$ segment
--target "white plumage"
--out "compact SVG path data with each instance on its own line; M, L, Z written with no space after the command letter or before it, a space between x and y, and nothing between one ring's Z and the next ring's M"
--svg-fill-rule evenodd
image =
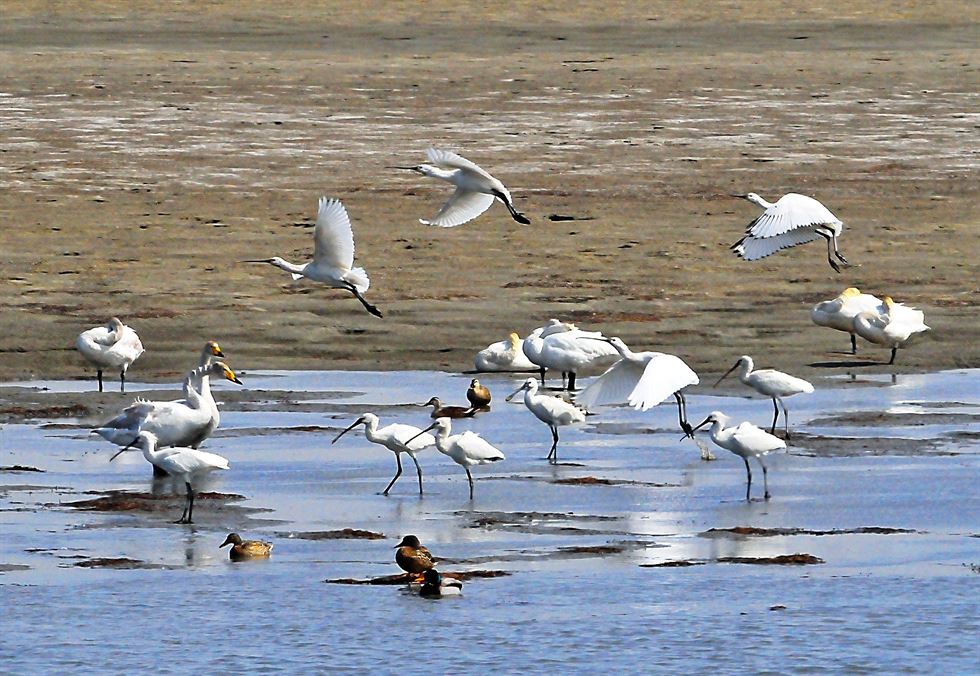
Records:
M828 241L828 262L835 271L840 272L840 268L835 258L846 265L847 261L838 250L837 239L842 232L843 224L839 219L817 200L804 195L789 193L780 198L774 205L754 193L737 195L762 207L765 211L748 225L745 236L731 247L739 257L749 261L761 259L784 249L815 240L822 236Z
M369 289L370 281L363 267L354 267L354 243L351 223L347 211L339 200L321 197L314 232L314 256L312 261L301 265L290 263L278 257L247 261L269 263L290 273L293 279L297 280L303 277L351 292L371 314L382 318L381 312L361 295Z
M417 436L436 428L435 442L437 449L463 467L466 472L469 484L470 497L472 501L474 485L469 467L491 463L506 459L504 454L477 434L470 431L457 435L451 435L451 422L449 418L441 417Z
M531 361L544 368L558 370L563 373L563 378L567 373L567 389L571 391L575 389L577 373L582 370L606 367L617 359L618 355L615 348L604 342L601 332L584 331L567 324L557 323L545 327L541 334L541 343L536 353L529 354L524 350ZM588 337L595 340L581 340Z
M465 223L479 216L491 206L495 199L499 199L506 207L515 221L527 225L531 221L515 209L510 193L502 183L481 167L453 152L429 147L427 154L430 164L422 164L411 168L422 174L447 181L456 186L454 193L431 220L420 219L421 224L445 227L454 227Z
M519 393L523 391L524 395L523 401L528 410L542 422L548 425L552 433L553 443L547 457L550 462L557 462L557 445L559 441L558 427L586 421L586 416L585 412L573 404L557 397L538 393L538 382L533 378L528 378L523 385L507 397L505 401L510 401Z
M719 446L737 455L743 459L747 473L746 501L750 499L751 482L752 478L749 462L749 457L755 457L762 467L764 476L764 496L767 501L770 497L767 481L767 468L761 457L773 451L786 448L786 442L748 422L744 422L735 427L726 427L730 418L716 410L694 429L698 429L711 422L712 426L709 431L712 441Z
M924 322L924 312L894 302L890 297L885 296L880 306L871 312L861 312L854 317L852 326L855 333L868 341L892 349L889 364L893 364L898 349L906 346L912 337L930 329Z
M477 353L474 359L474 364L477 371L486 372L506 372L535 370L539 368L527 358L523 351L523 342L517 333L511 332L507 339L493 343Z
M361 424L365 425L365 436L370 442L381 445L395 454L397 466L397 473L381 494L386 495L402 473L402 467L400 456L403 452L411 457L417 469L420 496L423 494L422 478L422 471L416 457L417 453L435 443L433 435L423 433L420 428L405 424L390 424L378 430L379 417L371 413L365 413L333 439L331 444L335 443L345 434Z
M76 348L88 362L97 368L99 391L103 392L103 370L109 368L118 368L120 372L121 392L125 392L125 375L131 364L143 354L144 348L136 332L130 327L125 325L116 317L112 317L106 325L86 330L79 335L76 341Z
M779 405L783 408L786 438L789 438L788 423L788 411L781 397L787 397L800 393L812 393L814 389L813 385L807 381L773 369L766 369L754 370L754 363L751 357L743 355L736 362L715 384L716 387L732 372L739 368L738 377L741 382L773 400L774 410L774 417L770 433L774 434L779 412Z
M856 288L850 286L834 299L821 302L815 305L811 312L811 319L815 324L846 332L850 334L852 354L856 354L857 348L856 339L853 324L854 317L861 312L876 312L882 301L873 295L862 293Z

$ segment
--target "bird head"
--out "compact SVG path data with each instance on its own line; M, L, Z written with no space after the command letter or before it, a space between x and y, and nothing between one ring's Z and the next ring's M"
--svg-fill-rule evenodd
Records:
M692 429L692 432L705 426L710 423L720 423L724 426L730 418L719 411L714 411L703 421Z
M206 350L212 355L217 357L224 358L225 356L221 349L216 341L208 341Z
M420 405L425 406L434 406L437 408L441 407L441 400L437 397L431 397L428 401Z
M374 414L368 413L362 415L353 423L338 434L330 443L333 444L348 432L362 424L368 424L372 419L376 423L378 419Z
M475 378L471 380L470 387L474 389L480 387L480 383L479 380Z
M536 391L538 387L536 378L528 378L519 388L505 398L505 401L511 401L518 393L525 391Z
M158 440L157 436L153 433L142 429L132 441L114 454L109 461L112 462L116 457L129 450L133 450L137 445L141 449L145 447L151 449L156 447Z
M858 288L852 287L848 287L839 295L844 298L853 297L859 296L861 292L860 292Z
M222 548L230 544L235 545L241 545L242 541L241 537L236 533L230 533L225 540L218 548Z
M423 577L425 584L433 586L440 586L442 581L441 575L435 568L429 568L423 572Z
M405 535L402 539L400 543L393 548L399 548L405 546L416 548L422 546L418 537L414 535Z
M224 362L214 362L208 372L211 375L217 376L240 385L243 385L242 381L234 373Z
M744 364L749 364L751 369L752 361L750 357L746 355L741 356L727 372L717 380L713 387L717 387L725 378L737 369Z

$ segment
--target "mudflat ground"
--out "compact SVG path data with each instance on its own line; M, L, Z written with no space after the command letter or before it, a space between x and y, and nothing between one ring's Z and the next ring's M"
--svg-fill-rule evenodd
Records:
M0 378L91 376L72 346L77 333L116 314L138 330L148 351L130 372L131 379L171 379L192 364L203 340L218 339L235 369L466 369L475 351L515 330L523 334L553 316L622 337L635 348L677 352L698 371L721 373L740 353L804 376L843 360L847 336L809 323L810 306L851 286L922 308L933 333L899 355L898 372L980 366L977 313L980 222L978 199L978 6L972 2L846 2L798 13L790 3L602 3L570 10L568 3L516 3L490 14L481 3L295 3L273 14L260 2L160 3L102 2L54 3L5 1L0 44ZM728 194L750 190L772 199L790 190L816 196L846 223L840 247L855 265L838 275L828 267L822 243L809 244L751 264L728 252L757 208ZM301 261L309 252L318 196L342 198L353 220L358 260L372 276L368 297L386 313L376 320L343 292L290 281L280 270L238 261L275 255ZM430 145L455 149L501 177L534 224L520 227L497 205L474 222L452 230L421 226L449 194L449 186L388 166L418 163ZM887 351L865 346L863 356L883 362ZM583 219L552 222L553 213Z

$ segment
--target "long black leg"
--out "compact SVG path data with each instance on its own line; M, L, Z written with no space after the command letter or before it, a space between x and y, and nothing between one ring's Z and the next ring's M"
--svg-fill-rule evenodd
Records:
M774 418L770 430L770 434L775 434L775 427L778 419L779 411L776 397L773 397L772 399L774 407Z
M360 302L369 313L379 318L383 318L383 315L377 307L369 303L361 294L354 285L348 282L346 283L346 287Z
M768 488L767 477L767 468L763 461L761 457L757 458L762 467L764 478L764 496L765 500L769 500L771 496Z
M99 393L103 392L103 373L102 369L98 369L97 372L98 381L99 387Z
M531 222L525 215L517 211L511 202L506 197L503 193L496 191L492 192L506 207L514 220L524 225L529 225Z
M784 403L781 399L777 399L783 411L784 421L785 439L789 441L790 435L788 425L788 410Z
M678 408L679 423L682 429L688 437L693 438L693 429L687 420L686 411L686 401L682 394L678 391L673 394L677 402Z
M852 351L850 352L854 355L856 355L857 351L856 334L852 333L851 332L850 336Z
M841 271L839 266L833 258L833 250L834 246L832 236L822 231L818 231L819 234L827 240L827 259L829 264L836 272L840 273Z
M746 500L750 502L750 493L751 487L752 475L749 463L747 457L743 457L743 459L747 473L747 481Z
M187 519L188 524L193 524L193 511L194 501L195 495L190 483L186 481L187 494L189 502L189 507Z
M396 453L397 470L396 474L390 482L385 489L382 494L387 495L390 489L402 473L402 465L400 459L400 453Z
M553 438L553 444L550 450L549 454L547 458L553 463L557 462L557 445L559 440L559 436L558 431L556 426L550 426Z
M544 366L540 366L539 369L539 373L541 381L541 385L543 389L545 386L545 379L546 369Z
M420 465L415 457L410 455L417 469L418 480L419 484L419 492L420 496L423 495L422 478L422 471Z
M473 492L474 488L472 476L470 471L468 467L464 467L468 478L470 493L470 500L473 500Z
M120 373L121 389L121 393L125 393L125 386L126 382L125 371L121 371Z
M891 350L891 357L888 363L890 365L894 364L897 352L897 347L892 347Z
M850 265L846 258L840 253L838 247L836 234L832 235L832 239L834 254L846 267Z

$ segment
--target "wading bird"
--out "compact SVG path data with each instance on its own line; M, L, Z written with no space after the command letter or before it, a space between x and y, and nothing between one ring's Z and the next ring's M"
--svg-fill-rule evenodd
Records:
M460 434L450 436L451 430L451 422L449 418L441 417L419 434L436 429L435 443L438 450L464 468L468 479L470 492L470 499L473 499L474 484L470 470L472 466L496 462L505 459L504 454L478 435L470 431Z
M244 540L236 533L230 533L219 548L222 548L228 545L233 545L229 551L229 556L232 561L239 561L258 558L268 558L271 554L274 544L263 541L255 540Z
M780 250L809 242L821 237L827 239L828 253L828 262L835 271L840 272L840 267L835 258L845 265L850 265L838 249L837 240L842 231L843 223L821 203L810 197L794 193L789 193L780 198L774 205L754 193L733 195L747 200L763 208L764 212L747 226L746 235L731 247L739 257L749 261L764 258Z
M573 327L569 329L559 325L541 332L542 342L536 359L527 355L541 367L562 371L563 377L563 387L571 392L575 391L577 372L588 369L604 367L615 361L618 356L617 351L609 345L600 332L584 331ZM583 338L592 338L595 340L579 340Z
M435 560L427 548L421 545L419 538L414 535L406 535L396 547L395 561L401 569L412 575L421 575L435 566Z
M754 363L751 357L743 355L735 363L714 385L716 387L732 372L739 368L738 376L739 380L761 394L771 398L774 406L774 417L771 428L770 433L774 435L779 413L779 406L782 406L784 416L785 436L789 440L788 419L788 411L782 399L799 393L812 393L814 389L813 385L807 381L773 369L766 369L754 370Z
M428 598L439 598L449 596L457 596L461 594L462 590L462 581L455 578L443 577L436 569L432 568L425 571L423 575L424 582L419 590L420 596Z
M525 355L522 348L523 344L520 337L517 333L511 332L506 340L495 342L477 353L474 360L475 370L482 372L521 372L539 370L538 366L532 363Z
M681 389L700 382L695 372L680 358L670 354L648 351L633 353L619 337L608 338L585 338L589 340L601 340L607 342L617 351L621 358L580 393L576 401L587 409L597 405L626 402L636 410L645 411L673 395L677 403L680 426L688 436L692 436L692 429L686 415L686 402Z
M510 193L501 182L476 164L452 152L429 147L427 154L430 164L423 164L411 167L395 167L414 170L423 175L440 179L451 183L456 186L455 192L431 220L419 219L421 224L445 227L454 227L465 223L479 216L491 206L495 199L500 200L506 207L515 221L525 225L531 224L526 216L515 209Z
M491 394L488 388L484 386L476 379L472 379L469 387L466 393L467 398L474 410L489 410L489 406L491 402Z
M457 419L462 418L473 417L477 411L471 407L467 407L451 405L443 405L441 401L438 397L432 397L422 406L432 406L433 408L430 414L430 418L437 419L443 417Z
M103 369L118 368L120 373L121 392L125 393L125 378L128 368L144 351L143 345L135 331L130 327L125 325L116 317L112 317L106 325L86 330L79 335L76 341L76 348L89 363L96 367L99 387L99 392L103 392Z
M544 387L547 367L540 363L540 356L545 337L554 333L569 331L575 329L574 324L562 322L552 317L544 326L534 329L522 342L521 349L527 359L538 369L542 387ZM567 377L564 373L563 380Z
M705 420L693 429L697 430L707 424L712 423L709 433L712 440L715 444L743 458L747 474L746 500L750 500L750 494L752 477L749 461L749 457L755 457L763 469L764 481L764 499L770 499L767 481L767 468L761 457L773 451L786 448L786 442L748 422L743 422L735 427L726 427L730 418L722 413L715 410Z
M853 318L853 331L866 340L891 349L890 365L894 363L898 347L903 349L916 334L931 330L924 322L924 315L922 311L907 307L900 303L895 303L889 296L885 296L881 305L874 312L861 312Z
M193 483L215 470L229 470L228 459L218 455L194 449L177 447L157 450L157 437L151 432L141 430L136 440L119 451L110 458L110 462L123 452L130 450L135 445L139 445L146 460L154 465L162 468L170 475L183 481L186 487L186 501L184 511L181 517L176 523L192 524L194 496Z
M553 463L557 462L557 447L559 440L558 427L586 421L586 413L574 405L560 398L548 395L538 394L538 384L535 378L528 378L523 385L510 395L506 397L506 401L510 401L520 392L524 392L524 403L528 410L538 419L549 426L552 433L553 443L546 459Z
M365 425L365 436L369 441L383 446L395 454L397 466L396 474L381 494L387 495L390 489L401 475L403 470L400 456L403 452L411 457L417 469L419 488L419 495L423 494L423 482L422 471L416 457L417 453L434 444L435 440L432 435L422 433L420 428L404 424L390 424L378 430L379 417L371 413L365 413L333 439L331 444L335 443L345 434L361 424Z
M312 261L301 265L288 262L279 257L242 261L252 263L269 263L292 274L293 281L304 278L323 283L334 288L344 289L352 293L369 313L379 318L383 316L376 306L369 303L363 296L370 286L368 275L362 267L352 267L354 262L354 243L351 223L346 210L339 200L321 197L314 232L314 256Z
M857 349L856 336L853 326L854 317L861 312L876 312L882 301L873 295L861 293L857 288L851 287L846 289L834 299L820 302L814 306L811 312L811 318L814 323L820 326L825 326L849 333L851 342L851 353L856 355Z

